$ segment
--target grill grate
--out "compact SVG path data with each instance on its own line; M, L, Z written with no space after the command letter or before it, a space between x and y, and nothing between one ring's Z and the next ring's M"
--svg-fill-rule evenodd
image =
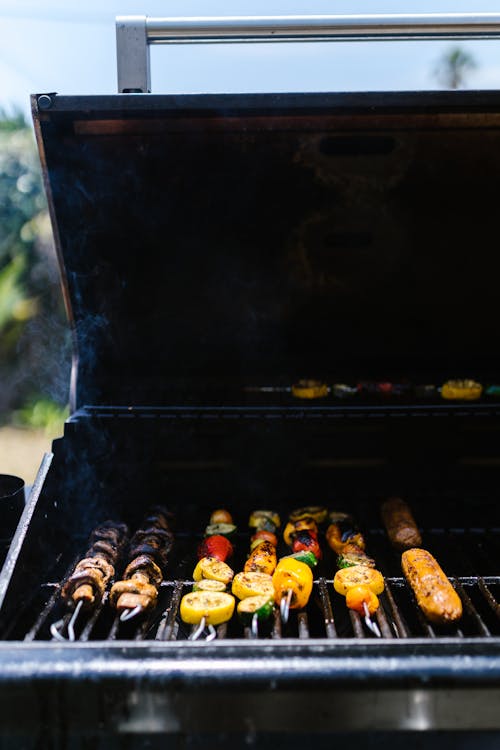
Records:
M500 529L438 529L424 532L425 546L440 560L463 603L464 614L459 624L436 628L424 619L404 578L396 575L385 575L386 586L376 618L383 639L489 638L500 636L500 576L471 573L474 561L483 569L490 571L495 569L494 553L500 536ZM345 608L345 599L335 592L332 578L326 575L326 571L335 569L333 555L327 552L316 577L312 596L305 611L292 612L288 623L284 625L277 607L271 623L265 624L257 635L239 624L235 615L230 623L217 627L217 640L228 638L262 639L365 639L373 637L358 614ZM180 567L184 575L162 583L157 608L145 617L123 623L109 607L106 594L98 607L88 617L79 617L75 635L77 641L133 640L186 641L194 631L179 620L179 607L182 596L191 590L192 582L184 574L195 560L190 557L198 539L191 534L183 534L178 540ZM43 588L51 593L43 603L33 623L24 636L25 641L46 640L51 638L50 624L60 620L61 631L65 634L72 613L66 611L59 595L61 584L47 583ZM385 536L379 528L368 531L369 549L375 556L382 572L390 572L398 556L389 546ZM451 576L450 571L460 570L463 574ZM236 548L245 549L244 539ZM66 571L66 577L73 568L72 564Z

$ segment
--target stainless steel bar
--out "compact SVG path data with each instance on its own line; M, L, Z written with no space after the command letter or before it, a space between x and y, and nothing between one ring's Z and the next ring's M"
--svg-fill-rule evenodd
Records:
M107 640L115 640L117 635L120 624L120 615L121 614L117 613L114 619L110 630L107 637Z
M414 600L414 605L416 609L418 619L422 628L424 632L428 637L433 639L436 637L435 632L431 625L427 621L421 611L416 602Z
M298 631L299 639L309 639L310 636L309 629L307 613L304 611L300 611L297 616L298 622Z
M500 618L500 603L498 603L488 586L483 577L478 577L478 585L480 590L487 602L490 607L499 620Z
M217 626L216 631L217 629L217 639L220 640L225 639L227 635L227 623L222 623L221 625Z
M59 584L57 588L53 593L40 613L32 627L25 635L24 640L28 642L33 641L36 636L43 625L54 606L60 591Z
M82 642L86 642L89 638L96 623L107 601L108 597L108 592L106 591L98 605L95 607L83 629L78 640Z
M150 60L149 49L146 31L146 16L129 16L127 17L117 17L116 22L116 39L117 63L118 91L122 93L151 92Z
M272 631L272 639L281 639L282 635L282 627L281 616L280 612L279 607L275 607L274 612L274 621Z
M410 632L398 608L391 589L391 585L386 578L385 581L385 594L388 601L390 609L397 632L398 637L402 638L406 638L410 636Z
M365 634L361 619L358 613L350 609L349 608L349 613L354 634L355 638L365 638Z
M490 39L500 37L500 13L450 13L446 14L309 15L266 16L176 17L117 16L116 21L116 34L118 91L124 93L151 92L151 83L149 46L153 44L283 42L312 41L354 41L444 39Z
M322 576L318 581L319 596L321 608L323 612L325 628L327 638L336 638L337 634L334 619L331 601L328 592L327 584L325 579Z
M175 624L183 589L183 585L182 581L176 581L168 607L166 610L157 630L156 637L157 640L172 640L174 635Z
M56 585L52 594L33 625L24 637L24 641L33 641L36 636L46 621L50 613L55 606L63 586L73 571L80 557L76 556L65 572L61 582Z
M435 38L448 38L465 37L470 38L500 36L500 13L430 13L422 14L312 15L197 17L168 17L162 18L144 17L148 44L180 43L290 41L335 40L357 40Z
M383 638L392 639L394 635L387 619L384 609L382 604L379 608L376 613L376 619Z
M487 637L492 635L490 631L477 611L472 602L472 601L462 585L457 579L450 579L454 584L454 586L462 601L466 610L475 622L480 635Z
M148 617L146 613L145 618L142 623L138 624L134 638L135 641L146 640L148 634L153 624L155 615L155 611L153 610ZM139 615L140 617L144 615Z

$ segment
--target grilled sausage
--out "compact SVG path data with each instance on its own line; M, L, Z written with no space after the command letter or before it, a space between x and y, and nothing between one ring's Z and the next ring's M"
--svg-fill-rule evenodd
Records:
M411 511L410 507L401 499L397 497L391 497L382 504L381 511L382 518L392 545L399 550L404 550L413 547L420 547L422 543L422 539Z
M462 603L450 582L434 557L424 549L414 548L406 551L402 554L402 564L403 572L416 597L417 603L427 619L436 624L446 624L458 620L462 615Z

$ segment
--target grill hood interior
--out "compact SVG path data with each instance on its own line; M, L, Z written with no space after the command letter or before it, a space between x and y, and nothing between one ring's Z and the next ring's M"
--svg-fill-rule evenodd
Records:
M492 379L499 373L498 284L500 257L495 250L497 231L497 188L500 169L500 94L489 92L411 93L407 94L182 96L129 95L106 97L66 97L51 95L49 108L38 109L39 96L33 97L34 117L70 315L75 328L77 353L73 375L73 408L86 404L162 404L207 402L218 388L227 400L244 383L288 383L298 376L311 375L339 381L366 377L436 382L451 375Z

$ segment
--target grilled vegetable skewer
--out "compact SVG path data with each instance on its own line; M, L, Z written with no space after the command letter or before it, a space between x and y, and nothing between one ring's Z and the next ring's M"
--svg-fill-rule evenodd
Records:
M289 618L290 609L301 609L306 606L312 590L313 578L311 569L316 566L322 554L318 539L318 528L317 524L323 521L327 513L326 509L318 506L311 506L292 511L284 531L283 536L285 543L291 547L293 554L285 557L280 560L273 576L276 600L280 607L282 621L286 624Z
M233 582L232 593L240 599L237 609L238 615L243 624L251 627L252 636L257 638L259 623L268 619L274 610L274 589L272 581L272 576L277 564L276 548L277 544L276 532L280 524L280 518L276 512L269 510L256 510L251 513L249 520L249 526L254 532L251 538L250 554L245 564L243 572L236 575Z
M338 569L334 578L334 587L337 592L346 597L346 604L348 608L358 612L363 617L367 626L377 637L381 637L380 629L371 617L379 608L378 596L384 589L384 580L382 574L375 569L375 561L369 557L365 551L366 544L363 536L357 527L352 517L345 513L331 512L330 517L331 522L326 532L327 540L333 551L337 553L337 563Z
M156 507L144 520L142 526L134 535L131 541L128 558L129 562L123 574L122 579L114 584L110 593L110 602L120 614L120 620L124 622L155 606L157 600L159 587L163 579L163 572L166 566L167 558L173 543L173 535L170 529L169 515L162 507Z
M233 580L234 572L226 562L233 554L233 547L227 536L232 536L236 530L230 513L222 508L212 512L209 523L205 530L205 537L198 548L198 562L193 572L193 591L182 598L180 606L180 613L182 621L195 627L190 636L190 640L197 640L208 626L209 633L205 640L210 641L216 637L215 626L226 622L232 617L235 604L234 597L226 592L227 585Z
M93 530L90 536L90 546L85 555L77 564L61 590L61 595L68 605L76 605L67 627L69 640L75 641L75 625L80 611L96 607L101 601L105 591L115 572L115 568L127 538L129 530L125 524L110 521L106 521ZM58 630L63 620L53 624L50 629L53 637L59 640L65 640Z

